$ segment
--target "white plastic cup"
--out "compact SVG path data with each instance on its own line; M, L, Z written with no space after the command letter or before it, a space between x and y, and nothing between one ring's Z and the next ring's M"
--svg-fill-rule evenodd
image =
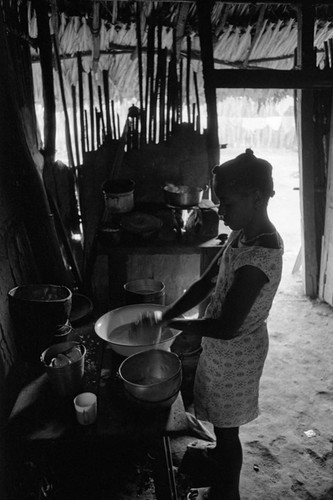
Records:
M74 404L76 415L77 420L79 424L84 425L89 425L95 422L97 415L97 396L93 393L89 392L85 392L77 395L74 399Z

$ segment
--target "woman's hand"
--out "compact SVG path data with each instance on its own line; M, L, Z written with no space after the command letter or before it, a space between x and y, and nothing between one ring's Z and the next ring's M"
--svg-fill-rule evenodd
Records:
M154 344L159 343L161 336L162 328L163 324L162 319L162 311L146 311L140 315L136 321L131 324L131 328L129 334L129 338L132 344L140 345L147 344Z

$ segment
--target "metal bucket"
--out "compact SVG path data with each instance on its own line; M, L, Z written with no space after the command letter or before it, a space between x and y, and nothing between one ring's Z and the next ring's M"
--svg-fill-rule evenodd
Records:
M41 356L41 361L44 366L46 372L55 391L62 396L76 396L81 390L83 385L84 375L84 364L86 352L86 349L84 345L77 342L72 341L70 342L64 342L51 346L44 351ZM79 347L81 351L81 357L77 360L72 362L66 366L58 367L51 366L51 362L58 354L63 353L71 349L73 347Z
M128 282L124 285L125 295L125 301L127 305L145 303L158 304L165 305L165 285L162 281L151 279L141 279Z
M131 212L134 207L134 194L135 182L130 179L116 179L114 180L109 180L103 183L102 188L105 204L105 208L108 213L124 213Z

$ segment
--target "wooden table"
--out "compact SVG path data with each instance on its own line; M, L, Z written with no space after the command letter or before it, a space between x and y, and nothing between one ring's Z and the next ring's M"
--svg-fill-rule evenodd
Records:
M22 442L25 448L30 446L42 450L46 443L54 442L69 443L73 446L81 442L92 443L107 441L118 443L124 440L138 446L143 445L148 446L155 458L153 471L156 496L157 500L177 500L177 494L169 438L173 435L187 433L188 427L184 406L180 394L170 409L156 410L148 412L137 407L124 396L120 379L116 375L119 364L124 358L117 355L93 333L93 323L75 331L87 348L87 355L85 365L85 379L82 391L92 391L98 395L98 417L96 423L87 427L79 425L76 421L72 397L58 397L50 386L46 374L41 374L27 383L17 399L8 423L8 444L11 449L14 440L19 451Z
M152 241L133 239L114 246L98 244L99 266L95 271L95 288L98 294L98 289L107 275L109 300L106 309L119 307L125 304L124 284L129 281L146 278L154 279L164 282L166 292L165 303L169 304L181 296L191 283L199 278L215 256L221 249L221 241L216 238L205 240L194 239L189 241L179 241L167 242L157 238ZM104 291L101 304L106 295ZM105 264L100 258L106 259Z
M99 396L99 411L97 427L98 436L111 437L120 437L133 440L140 446L140 442L151 447L155 460L154 475L156 496L157 500L177 500L177 494L173 468L169 436L180 434L186 434L188 426L185 410L180 393L171 408L165 408L148 410L139 406L128 399L124 393L121 380L117 376L118 366L125 359L117 355L108 346L104 349Z

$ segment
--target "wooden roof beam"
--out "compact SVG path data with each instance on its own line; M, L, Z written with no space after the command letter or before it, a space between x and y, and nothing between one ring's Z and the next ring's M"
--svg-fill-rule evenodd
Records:
M286 5L290 5L294 6L298 4L307 6L308 5L319 6L332 4L332 0L311 0L313 1L305 0L267 0L265 1L261 0L257 1L243 0L214 0L215 3L234 4L241 4L258 5L267 4ZM195 0L154 0L155 2L162 3L193 3ZM128 2L133 4L133 0L122 0L123 3ZM115 1L113 0L104 0L104 3ZM138 2L144 2L147 0L135 0ZM90 0L92 2L96 0Z
M286 70L258 69L245 70L239 69L230 69L225 70L215 70L213 75L216 88L264 88L299 89L328 88L333 88L333 70L329 69L321 70L317 69L309 70L304 69Z

